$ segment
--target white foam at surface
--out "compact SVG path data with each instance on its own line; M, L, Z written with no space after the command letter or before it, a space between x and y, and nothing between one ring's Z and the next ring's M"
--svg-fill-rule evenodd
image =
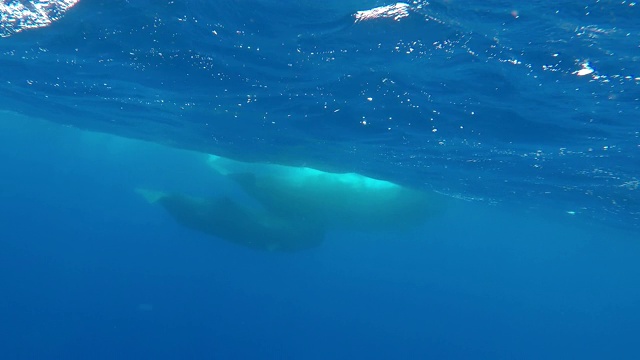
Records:
M38 0L21 1L13 0L15 1L4 2L0 3L0 37L7 37L15 33L28 29L45 27L57 20L69 9L78 3L79 0Z

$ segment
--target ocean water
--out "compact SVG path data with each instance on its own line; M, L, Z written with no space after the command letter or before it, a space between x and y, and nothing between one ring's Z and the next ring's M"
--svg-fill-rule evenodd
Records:
M0 3L0 336L0 359L356 359L637 359L640 328L640 26L640 4L629 1L420 1L405 3L357 0L301 1L250 0L184 1L11 0ZM208 153L254 164L275 164L361 174L443 197L444 211L407 230L327 229L322 245L296 252L260 251L182 225L163 208L144 200L135 189L146 188L205 197L229 196L255 201L208 165Z

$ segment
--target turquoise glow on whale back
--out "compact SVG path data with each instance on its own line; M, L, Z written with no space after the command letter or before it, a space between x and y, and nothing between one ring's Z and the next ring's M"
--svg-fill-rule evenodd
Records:
M214 155L209 155L209 163L215 170L224 175L235 173L250 173L266 175L279 178L286 178L286 182L293 186L300 186L305 184L311 179L321 179L327 183L337 184L354 188L373 190L401 188L396 184L388 181L376 179L352 172L344 173L338 173L328 172L308 167L297 167L277 164L257 163L247 163L233 160Z

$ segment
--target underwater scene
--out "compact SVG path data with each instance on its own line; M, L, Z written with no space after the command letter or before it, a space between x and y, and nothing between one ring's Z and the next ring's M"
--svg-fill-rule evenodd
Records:
M640 4L627 1L438 1L388 2L373 0L290 1L286 0L7 0L0 3L0 359L638 359L640 326L640 61Z

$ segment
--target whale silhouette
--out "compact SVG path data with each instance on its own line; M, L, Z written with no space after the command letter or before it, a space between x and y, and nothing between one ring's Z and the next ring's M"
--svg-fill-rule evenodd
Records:
M393 231L407 229L421 225L428 219L442 212L445 203L441 195L412 189L389 182L375 179L354 173L330 173L311 168L259 163L246 163L211 155L208 161L212 169L235 183L261 206L253 207L229 196L200 198L178 193L169 193L146 189L136 190L150 202L160 204L179 224L240 245L262 250L292 252L312 248L321 244L328 230L338 229L360 231Z

